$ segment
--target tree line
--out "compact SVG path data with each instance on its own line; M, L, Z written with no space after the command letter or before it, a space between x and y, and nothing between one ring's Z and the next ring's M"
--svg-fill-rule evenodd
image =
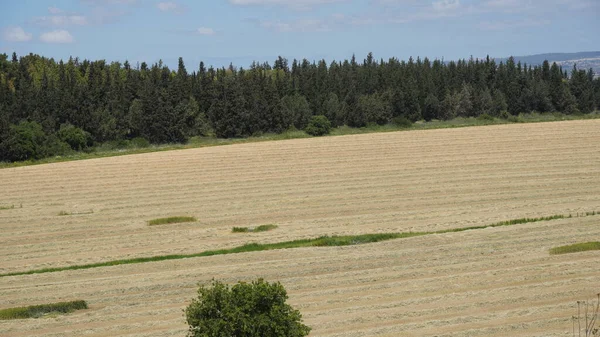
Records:
M485 114L496 117L505 117L531 111L573 114L589 113L600 107L600 81L591 70L573 69L570 75L556 64L545 61L540 67L517 63L512 58L498 64L492 58L449 61L416 58L402 61L395 58L376 60L370 52L364 60L324 61L288 60L280 56L274 63L254 63L247 69L231 66L215 69L200 62L198 69L190 72L180 57L176 71L159 62L149 65L144 62L133 67L130 63L82 60L71 58L66 62L31 54L20 57L13 53L11 58L6 54L0 54L0 160L9 161L35 159L82 150L104 142L123 141L149 142L154 144L183 142L194 136L243 137L269 132L279 133L291 128L305 129L314 115L324 116L332 126L362 127L370 123L385 124L397 120L446 120L458 117L471 117Z

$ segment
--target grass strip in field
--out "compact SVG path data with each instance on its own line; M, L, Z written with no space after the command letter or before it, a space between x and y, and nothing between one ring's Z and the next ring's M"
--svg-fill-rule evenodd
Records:
M14 204L10 204L12 205L0 205L0 210L8 210L17 208ZM23 204L21 203L18 208L22 208L23 208Z
M237 233L258 232L263 232L272 230L277 228L278 226L273 224L269 224L267 225L261 225L253 228L251 227L233 227L232 232Z
M56 215L60 216L64 216L79 215L93 214L95 212L92 210L88 210L90 211L77 212L73 212L61 211Z
M194 222L198 220L194 217L188 216L177 216L175 217L171 217L154 219L148 221L148 225L152 226L155 225L171 224L176 223Z
M530 223L534 222L555 220L557 219L572 218L572 215L552 215L552 216L533 218L523 218L504 221L488 225L478 226L464 227L452 229L436 231L435 233L438 234L448 233L455 232L462 232L462 231L479 229L509 226L520 224ZM589 214L581 215L582 216L586 216L595 215L595 212L589 212Z
M210 250L192 254L165 255L117 260L88 264L39 269L1 274L0 277L36 274L73 270L87 269L120 265L190 258L261 251L270 250L309 247L344 246L379 242L388 240L436 234L441 234L498 227L507 226L566 218L572 218L572 215L554 215L544 217L515 219L482 226L478 226L464 227L437 231L384 233L340 236L322 236L317 238L307 239L303 239L274 243L263 244L257 243L250 243L233 248L216 250ZM578 214L577 217L582 217L599 214L595 212L590 212L582 214Z
M86 302L82 300L76 300L76 301L52 303L50 304L36 305L30 306L4 309L0 310L0 320L20 319L33 318L37 318L50 313L69 313L76 310L87 309L88 307Z
M600 250L600 242L587 242L583 243L579 243L551 248L549 251L551 255L555 255L580 252L594 250Z

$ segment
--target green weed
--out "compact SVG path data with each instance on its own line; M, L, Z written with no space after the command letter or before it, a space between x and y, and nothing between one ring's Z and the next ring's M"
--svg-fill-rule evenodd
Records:
M237 233L258 232L263 232L272 230L277 228L278 226L273 224L269 224L267 225L261 225L254 228L250 227L233 227L232 232Z
M198 220L194 217L188 216L176 216L174 217L161 218L150 220L148 221L148 225L152 226L155 225L171 224L176 223L195 222Z
M600 242L586 242L584 243L579 243L552 248L548 251L552 255L572 253L587 251L594 250L600 250Z
M75 301L55 303L22 307L4 309L0 310L0 320L35 318L41 317L47 314L58 313L69 313L76 310L87 309L88 307L87 303L82 300L77 300Z
M56 215L61 216L80 215L91 214L92 214L95 212L92 210L88 210L90 211L74 212L61 211Z

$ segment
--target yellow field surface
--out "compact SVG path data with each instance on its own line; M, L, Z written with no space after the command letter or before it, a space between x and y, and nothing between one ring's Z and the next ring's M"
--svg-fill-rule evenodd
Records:
M509 219L600 211L600 120L590 120L358 135L244 144L154 153L4 169L0 170L0 207L15 204L15 208L0 210L0 273L158 255L195 253L210 249L234 247L249 242L275 242L329 235L438 230L488 224ZM561 245L600 239L600 215L454 233L438 234L356 246L278 250L0 278L0 309L83 298L91 309L56 317L0 322L0 336L184 336L187 328L182 310L196 294L197 284L215 278L229 282L263 277L269 281L281 281L290 295L289 302L303 313L305 323L313 328L312 336L570 336L576 301L594 298L600 290L600 251L550 256L547 249ZM195 216L198 222L149 226L147 220L172 216ZM231 233L232 227L253 227L266 224L278 224L277 230L260 233Z

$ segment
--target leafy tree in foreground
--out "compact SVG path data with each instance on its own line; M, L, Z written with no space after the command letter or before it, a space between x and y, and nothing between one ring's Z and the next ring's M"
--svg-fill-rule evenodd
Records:
M189 326L188 337L219 337L223 336L240 337L299 337L308 335L311 329L302 323L300 312L292 308L289 304L285 303L288 297L285 288L279 283L269 283L262 279L249 283L240 282L231 287L219 281L213 280L211 286L201 286L198 290L198 296L185 310L186 319Z

